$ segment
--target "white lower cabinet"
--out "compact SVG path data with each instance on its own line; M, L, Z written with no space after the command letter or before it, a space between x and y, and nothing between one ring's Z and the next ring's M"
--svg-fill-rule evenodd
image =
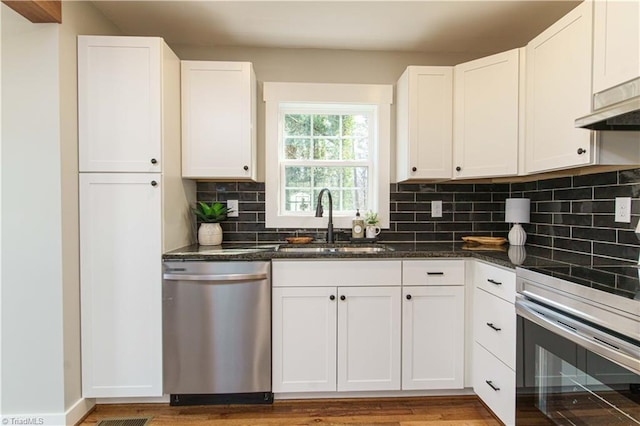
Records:
M403 288L403 331L402 346L403 350L402 369L402 389L408 390L429 389L463 389L464 367L464 285L456 286L420 286Z
M337 304L336 299L337 289L333 287L284 287L282 288L273 288L272 306L273 326L272 334L273 338L273 392L324 391L336 391Z
M340 287L338 291L338 376L337 391L400 390L401 318L400 287Z
M507 366L482 346L476 342L474 348L473 378L474 386L474 391L495 414L502 421L508 426L515 424L515 373Z
M113 397L162 396L162 352L161 275L160 260L162 253L161 174L110 174L86 173L80 175L80 214L82 356L83 397Z
M273 391L277 393L300 392L428 390L462 389L464 385L465 261L452 259L432 260L273 260L272 265L273 291Z
M516 353L516 316L514 304L515 294L515 272L476 261L474 265L474 276L473 330L475 343L473 349L473 387L475 392L506 426L515 424L515 375Z
M312 261L274 261L272 270L273 286L273 326L272 337L273 357L272 390L277 393L290 392L400 390L401 319L400 282L401 261ZM387 271L376 275L365 272L381 269ZM318 277L323 277L324 284L339 284L330 286L321 286Z

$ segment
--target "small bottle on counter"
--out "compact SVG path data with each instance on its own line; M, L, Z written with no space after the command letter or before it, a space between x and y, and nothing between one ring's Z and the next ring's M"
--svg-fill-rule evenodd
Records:
M355 218L352 221L352 238L364 238L364 221L360 215L359 210L358 208Z

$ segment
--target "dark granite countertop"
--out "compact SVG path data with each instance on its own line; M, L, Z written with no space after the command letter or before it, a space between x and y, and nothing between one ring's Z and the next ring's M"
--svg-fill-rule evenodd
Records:
M514 268L523 264L533 264L537 265L549 258L548 250L531 247L511 247L507 245L495 247L481 246L473 246L463 243L411 243L389 244L369 244L365 246L384 246L391 250L369 253L356 253L334 252L325 253L293 252L277 251L278 246L292 246L283 242L282 244L260 244L256 245L242 244L225 244L221 246L204 246L192 245L168 252L163 255L163 260L186 261L250 261L280 259L407 259L416 258L473 258L487 261L505 267ZM320 243L305 244L304 247L319 247L328 245ZM339 243L331 246L355 246L348 243Z

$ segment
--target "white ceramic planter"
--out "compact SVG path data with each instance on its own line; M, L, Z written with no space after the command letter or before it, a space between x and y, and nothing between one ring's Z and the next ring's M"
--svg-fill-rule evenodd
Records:
M223 237L223 232L221 227L219 223L201 223L198 232L198 241L200 245L221 245Z

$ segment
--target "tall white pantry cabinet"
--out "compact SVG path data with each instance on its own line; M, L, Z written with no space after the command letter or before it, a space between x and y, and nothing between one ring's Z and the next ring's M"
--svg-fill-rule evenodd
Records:
M78 36L79 171L82 385L84 397L145 397L162 395L162 330L161 257L163 252L190 244L191 228L188 206L195 196L195 183L182 180L180 162L180 61L161 38L130 37Z

